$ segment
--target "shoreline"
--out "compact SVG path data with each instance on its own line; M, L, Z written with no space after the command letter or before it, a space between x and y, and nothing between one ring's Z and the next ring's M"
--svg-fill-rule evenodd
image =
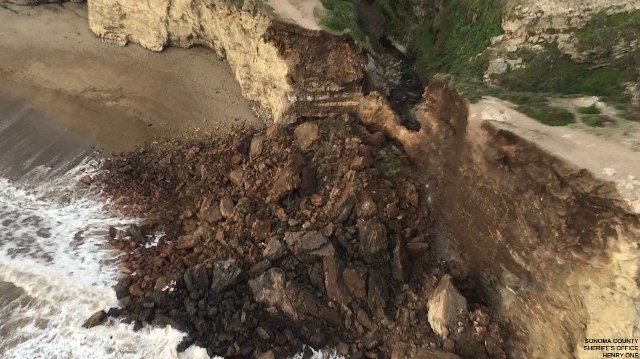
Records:
M0 92L22 99L59 122L92 139L111 153L130 150L145 142L163 138L183 136L198 132L225 133L234 125L247 124L258 127L264 126L244 98L232 72L227 64L217 59L215 52L204 48L181 49L169 48L160 54L151 52L133 44L122 48L104 43L90 31L86 18L87 12L86 4L65 3L61 5L45 5L34 7L22 7L0 8Z

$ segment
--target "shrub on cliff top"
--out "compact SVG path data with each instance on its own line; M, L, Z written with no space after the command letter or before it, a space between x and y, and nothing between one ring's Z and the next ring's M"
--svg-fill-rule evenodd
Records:
M595 67L591 64L578 63L560 52L556 46L550 45L542 52L529 54L531 58L526 67L512 70L496 77L500 85L509 90L525 92L543 92L561 94L585 94L601 96L613 96L624 92L621 86L622 69L613 67Z
M621 41L632 41L636 39L640 36L640 10L618 13L608 15L604 10L596 14L584 26L577 30L575 34L579 41L579 45L582 50L588 50L596 48L601 48L607 50L611 50Z
M358 46L364 46L367 37L358 25L356 12L354 8L353 1L349 0L321 0L324 9L320 10L315 14L318 19L319 25L327 32L338 35L348 35L352 37Z
M565 109L554 107L547 104L527 104L519 107L518 110L524 113L530 117L544 124L551 126L563 126L575 123L575 117L573 113Z

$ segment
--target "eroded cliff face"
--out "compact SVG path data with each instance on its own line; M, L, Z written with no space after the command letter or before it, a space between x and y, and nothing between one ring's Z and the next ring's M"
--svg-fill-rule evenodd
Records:
M635 1L615 0L572 0L568 1L546 0L541 1L513 0L506 5L502 23L502 27L505 33L502 37L496 40L507 46L520 46L526 44L532 46L545 42L559 41L562 47L567 53L576 57L585 56L573 48L576 40L573 33L587 24L596 14L604 12L608 15L627 12L640 9L640 3Z
M220 0L197 1L191 0L167 0L148 2L141 2L126 0L97 0L89 2L89 21L91 29L104 40L123 46L130 42L134 42L153 51L160 51L167 46L189 47L201 44L213 49L230 64L246 98L256 104L256 110L267 119L276 122L286 122L299 116L315 116L345 111L356 106L360 94L364 74L365 56L345 37L337 37L321 31L305 29L294 24L274 20L261 2L245 1L241 7L230 1Z
M636 304L640 298L638 284L640 223L638 215L620 195L615 184L597 179L589 172L559 159L544 151L540 147L490 123L467 123L467 107L453 91L441 84L433 84L426 90L423 103L416 111L422 127L419 132L410 132L398 125L395 115L381 99L373 95L362 102L359 112L365 124L383 129L402 142L416 164L425 174L431 194L431 205L443 234L439 241L443 257L448 259L460 278L471 279L479 284L481 295L506 318L512 335L508 351L513 358L600 357L602 353L581 350L585 338L637 338L640 316Z
M491 57L491 63L485 77L490 81L493 75L500 74L512 69L518 69L529 64L523 53L528 51L537 52L548 51L550 47L580 63L593 63L597 66L609 66L617 59L640 50L640 43L636 36L623 36L632 34L619 26L623 26L629 14L640 9L640 2L621 0L576 0L566 1L548 0L542 1L512 0L504 6L502 25L504 34L493 38L486 52ZM596 17L602 17L603 21L592 29L589 25ZM613 21L604 18L613 16Z

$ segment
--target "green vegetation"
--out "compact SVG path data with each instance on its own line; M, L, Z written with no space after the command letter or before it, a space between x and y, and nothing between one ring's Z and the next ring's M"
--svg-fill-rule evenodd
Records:
M571 112L548 105L548 98L555 97L582 95L600 96L605 102L622 104L620 115L625 118L640 121L638 110L631 107L624 85L628 82L640 82L640 74L636 71L640 58L640 52L632 50L615 57L617 46L640 38L640 10L609 15L603 12L597 14L581 28L574 31L578 42L578 49L589 52L589 62L578 62L559 51L557 44L547 44L543 51L523 50L506 55L512 60L522 59L524 66L493 77L500 87L488 86L483 82L483 75L488 65L489 55L483 52L490 44L491 38L502 33L501 25L503 1L475 0L362 0L373 5L373 10L364 6L365 10L379 13L385 33L407 46L407 50L415 60L416 71L425 83L439 74L450 74L458 90L472 101L477 100L484 95L494 96L511 101L519 105L521 111L542 122L551 125L565 125L577 121ZM359 26L354 0L321 0L326 10L318 16L321 26L334 34L349 34L362 46L368 46L367 36ZM596 108L579 109L582 115L599 115ZM587 122L596 125L601 118L596 116L587 118Z
M279 16L275 11L268 3L266 0L253 0L253 4L254 4L259 8L263 10L265 14L269 16L271 18L279 18ZM244 6L245 0L226 0L239 10L241 10Z
M357 17L352 0L320 0L325 10L315 15L319 21L319 25L327 32L338 35L350 35L354 40L358 46L363 47L367 42L367 37L357 24Z
M578 108L578 112L582 114L589 115L596 115L601 113L601 111L594 105L587 107L582 107Z
M508 90L524 92L543 92L567 95L583 94L613 97L618 97L625 91L622 86L623 70L616 67L595 67L591 64L575 62L565 55L560 53L556 46L548 46L544 52L528 54L531 58L526 67L509 71L496 77L500 84Z
M244 4L244 0L227 0L238 9L242 9L242 8Z
M434 0L421 17L415 14L415 7L425 3L419 0L373 0L387 18L386 29L393 37L404 40L408 45L408 50L415 56L417 72L426 82L440 72L454 75L454 83L458 90L473 101L484 95L491 95L511 101L519 105L519 110L545 124L559 126L575 123L575 116L567 110L548 105L548 97L583 94L601 96L609 100L627 102L622 84L625 80L629 79L632 59L626 58L612 66L597 66L593 64L578 63L560 52L555 45L549 45L543 52L528 51L510 55L523 59L526 66L496 77L501 87L489 87L483 84L482 76L488 64L485 55L481 55L490 44L490 38L501 34L501 11L499 2L470 0L442 0L438 9ZM591 38L589 33L602 31L602 26L632 26L638 20L636 15L621 15L596 19L585 27L580 39Z
M239 202L235 205L235 209L238 213L242 213L241 214L246 212L246 208L244 206L241 202Z
M593 127L603 127L604 125L604 121L603 121L601 116L599 115L589 114L582 117L582 122L588 126Z
M568 110L552 106L548 103L548 99L552 94L546 93L524 92L510 91L503 88L495 86L491 87L484 85L480 85L460 84L457 89L464 95L472 101L480 99L482 95L497 97L511 102L516 105L519 111L540 122L552 126L563 126L575 123L575 115Z
M519 107L520 111L542 123L551 126L563 126L575 123L575 115L566 109L554 107L547 104L524 104Z
M276 13L275 9L271 6L270 6L266 0L257 0L257 3L262 9L270 18L277 19L281 19L280 15Z
M400 173L402 165L401 161L391 148L384 148L379 151L386 177L393 177Z
M544 51L537 53L517 53L527 65L525 68L514 70L496 77L499 83L506 89L512 91L547 93L551 96L574 95L582 94L599 96L606 102L619 104L620 115L630 120L637 119L637 112L631 108L630 99L625 90L624 83L640 81L636 70L638 61L640 61L640 53L632 51L614 57L615 47L623 41L627 42L640 37L640 11L609 15L602 13L596 14L587 24L575 33L579 43L578 48L583 51L589 51L597 63L578 63L560 52L555 44L547 46ZM601 127L605 122L596 107L578 108L579 113L586 115L581 120L590 127ZM602 62L603 57L607 59L606 63Z
M608 15L604 11L594 15L590 21L581 28L576 31L576 35L579 41L581 50L600 49L610 50L622 40L629 41L636 39L640 36L640 10L630 12L625 12Z
M458 81L480 81L486 64L483 58L476 57L490 45L490 38L502 34L501 23L502 16L499 1L475 0L451 0L433 1L413 0L374 0L375 4L380 8L387 20L385 26L387 30L393 37L404 40L408 45L408 50L415 56L417 72L425 81L438 73L449 73L455 75ZM417 14L416 9L421 9L424 14Z

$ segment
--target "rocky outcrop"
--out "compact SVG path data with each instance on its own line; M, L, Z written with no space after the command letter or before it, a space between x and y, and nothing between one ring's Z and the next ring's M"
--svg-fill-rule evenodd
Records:
M499 40L504 41L506 45L518 45L526 43L535 44L545 41L562 40L572 32L582 27L597 13L604 12L611 14L627 12L640 9L640 4L632 1L618 0L571 0L567 1L549 0L538 1L516 0L505 5L502 25L505 35Z
M515 0L506 4L503 11L502 29L505 33L491 39L491 45L486 52L490 59L490 65L486 74L488 80L509 70L521 68L528 65L527 60L523 60L523 52L529 51L538 52L546 51L549 46L579 62L586 62L604 66L627 53L640 51L640 42L636 39L629 42L619 36L609 37L604 30L598 39L599 44L607 47L607 51L600 51L592 46L581 46L579 32L596 16L603 14L609 15L626 13L640 10L640 3L626 0L601 0L595 1L579 0L563 1L551 0L539 1ZM600 28L586 31L603 30L605 26L601 23Z
M322 31L305 29L295 24L274 20L262 1L243 1L241 7L228 0L166 0L147 2L124 0L97 0L89 2L89 21L92 31L106 41L123 46L131 41L153 51L160 51L167 46L189 47L199 45L210 47L231 66L246 98L256 104L258 112L275 122L285 122L301 116L320 116L344 112L355 107L359 99L364 75L365 57L346 37L334 36Z

